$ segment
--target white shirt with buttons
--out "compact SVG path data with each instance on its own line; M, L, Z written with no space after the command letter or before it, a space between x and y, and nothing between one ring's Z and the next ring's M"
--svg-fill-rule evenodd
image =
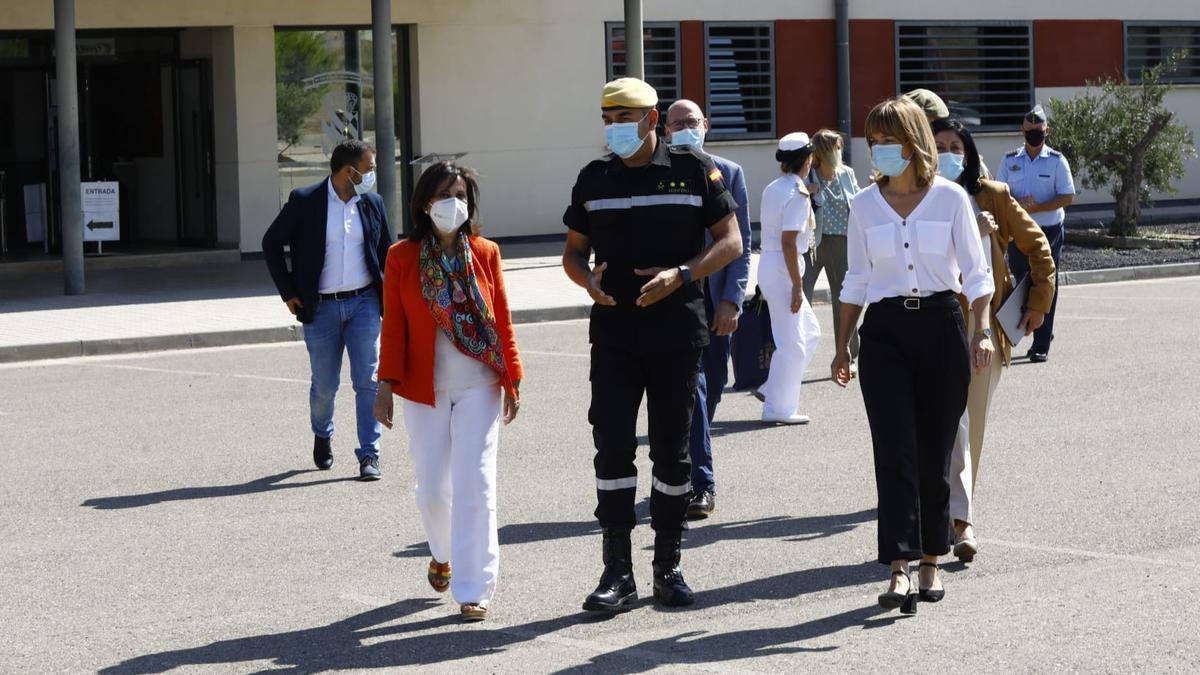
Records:
M362 198L357 194L345 203L334 190L331 180L326 180L328 190L325 257L319 281L319 293L326 294L358 290L372 284L372 279L367 266L364 235L359 206Z
M965 294L970 302L995 292L989 256L985 253L968 195L959 185L938 176L923 199L907 218L900 217L885 200L878 185L873 185L858 194L852 202L848 224L848 268L840 295L840 302L863 306L888 297L928 296L946 290Z

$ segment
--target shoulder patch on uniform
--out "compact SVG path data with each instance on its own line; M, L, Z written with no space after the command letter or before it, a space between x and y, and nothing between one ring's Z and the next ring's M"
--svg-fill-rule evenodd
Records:
M707 175L710 181L716 183L717 183L723 180L720 170L715 167L709 171Z

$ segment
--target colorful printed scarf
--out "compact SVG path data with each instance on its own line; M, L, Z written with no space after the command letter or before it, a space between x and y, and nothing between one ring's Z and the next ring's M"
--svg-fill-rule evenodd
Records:
M459 233L460 255L450 265L435 245L433 236L426 237L421 246L419 259L421 274L422 294L428 305L435 322L462 354L481 362L495 370L503 381L506 374L506 368L492 311L481 295L474 275L470 243L467 233Z

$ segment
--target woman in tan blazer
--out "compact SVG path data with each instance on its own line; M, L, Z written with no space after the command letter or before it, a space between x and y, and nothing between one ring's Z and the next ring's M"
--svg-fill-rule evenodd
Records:
M992 271L996 290L991 302L993 332L991 336L998 356L986 370L972 373L967 408L960 423L952 457L950 513L955 527L954 555L966 562L972 561L979 548L974 536L971 507L989 406L1004 367L1011 363L1012 345L994 315L1019 281L1011 278L1005 256L1010 241L1030 260L1030 288L1021 324L1027 336L1041 325L1053 299L1055 288L1055 269L1049 242L1039 226L1011 195L1006 184L980 178L981 161L970 132L956 119L938 119L932 125L939 157L939 172L945 177L962 185L972 197L985 247L990 247ZM973 318L966 334L974 333Z

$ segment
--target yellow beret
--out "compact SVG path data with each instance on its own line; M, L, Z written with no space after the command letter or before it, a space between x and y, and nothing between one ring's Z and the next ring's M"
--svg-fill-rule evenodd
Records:
M606 84L603 89L601 105L602 109L625 108L641 109L655 107L658 102L657 92L653 87L641 79L627 77L616 79Z

